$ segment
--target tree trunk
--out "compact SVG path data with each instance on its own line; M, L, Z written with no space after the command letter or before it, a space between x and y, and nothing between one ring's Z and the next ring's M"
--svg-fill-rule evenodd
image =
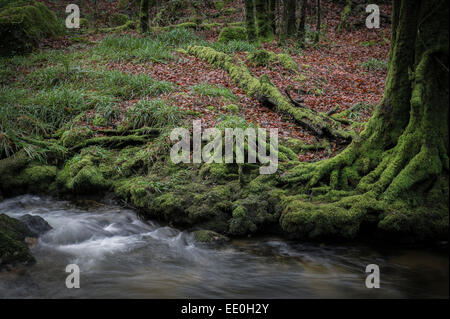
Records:
M301 6L301 12L299 25L298 30L298 35L300 46L303 47L305 46L305 32L306 18L306 14L307 0L303 0Z
M150 0L141 0L140 9L140 28L142 33L144 33L148 32L149 22L149 6Z
M268 17L268 0L255 0L256 18L256 22L258 30L258 36L262 41L269 42L273 41L274 36L270 21Z
M286 0L284 6L285 4L285 23L286 25L285 30L285 34L287 38L294 36L296 32L296 15L295 17L296 9L296 0Z
M308 189L319 186L341 191L350 191L357 195L342 198L332 204L334 208L342 207L352 215L357 226L371 214L375 214L378 227L388 231L403 231L421 235L433 236L433 232L448 232L449 135L448 130L449 93L448 88L448 49L449 45L448 26L448 2L433 0L421 1L393 0L393 11L389 68L384 97L358 140L354 140L351 145L336 157L310 165L301 165L285 175L282 179L290 183L303 184Z
M252 42L256 40L256 29L255 22L254 5L254 1L252 0L245 0L245 21L247 33L248 41Z
M314 42L317 43L319 42L321 27L321 15L320 0L317 0L317 19L316 30Z
M278 0L269 0L269 18L273 32L276 32L276 9L278 6Z

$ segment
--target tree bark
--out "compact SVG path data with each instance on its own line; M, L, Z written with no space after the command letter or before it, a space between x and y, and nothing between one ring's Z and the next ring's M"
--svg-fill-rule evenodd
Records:
M256 33L255 18L254 5L254 1L252 0L245 0L245 21L247 33L248 41L252 42L256 40Z
M318 43L320 38L321 24L321 15L320 0L317 0L317 19L316 30L314 42L317 43Z
M299 166L284 176L283 181L305 184L307 189L325 184L333 190L355 191L358 195L343 198L332 205L357 211L359 218L375 211L386 213L377 225L385 230L396 231L404 226L409 231L415 230L418 235L423 227L429 227L430 232L448 230L449 133L448 120L449 103L448 58L449 41L448 28L448 2L435 0L419 1L393 0L393 8L390 59L384 98L367 124L359 139L353 141L351 145L336 157L310 165ZM396 209L403 213L395 213Z
M296 0L285 0L285 25L286 23L285 30L285 34L287 38L293 37L296 33L296 15L295 17L296 11Z
M273 32L276 32L277 29L276 24L276 10L278 6L279 5L278 0L269 0L269 18Z
M300 46L303 47L305 46L305 32L306 18L306 14L307 0L303 0L301 6L301 12L299 25L298 30L298 35Z
M258 38L263 41L268 42L273 41L274 36L273 32L269 18L268 11L268 0L255 0L256 20L258 31Z
M149 8L150 0L141 0L140 7L140 28L142 33L144 33L148 32L149 22Z

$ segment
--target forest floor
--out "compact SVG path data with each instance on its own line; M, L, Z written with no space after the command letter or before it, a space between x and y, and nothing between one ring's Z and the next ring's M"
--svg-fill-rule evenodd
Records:
M208 45L246 63L253 75L259 77L265 73L281 92L290 87L294 99L304 98L304 106L313 110L326 113L338 107L340 112L359 104L358 108L346 115L350 119L365 122L371 115L374 108L382 99L386 74L390 35L389 24L383 23L380 29L370 30L365 28L336 32L340 19L341 6L326 1L322 5L323 26L319 44L311 43L315 31L309 29L309 24L314 25L314 13L311 14L306 37L307 45L303 50L294 41L266 43L259 47L244 41L233 42L228 45L217 45L216 39L223 25L243 21L243 9L240 1L233 1L220 10L206 9L203 13L211 27L207 30L200 28L195 31L183 29L143 36L134 30L112 33L90 32L86 30L67 35L62 38L43 42L39 51L26 58L16 57L1 60L2 70L0 82L30 96L41 94L47 98L55 86L48 78L59 72L70 71L73 76L67 76L57 85L57 89L74 89L108 103L94 103L84 116L77 119L79 124L86 124L101 137L103 130L114 129L122 124L130 110L141 100L160 100L183 109L193 119L201 119L203 127L212 127L227 117L237 116L264 128L278 128L281 139L297 138L308 144L318 144L322 140L296 124L287 117L261 105L255 98L250 97L232 81L226 71L213 67L209 63L176 51L177 48L193 44ZM278 53L288 53L299 66L298 72L293 72L280 65L253 66L246 59L247 54L261 48ZM328 149L306 150L297 154L300 161L316 161L336 155L344 146L332 142ZM114 1L99 7L99 21L107 21L107 17L117 9ZM149 92L142 86L154 81L158 83L167 83L170 88ZM190 19L188 10L183 14L178 13L177 19L172 19L172 25ZM59 14L64 11L60 5L50 1L42 1ZM381 11L389 13L389 6L384 6ZM98 116L107 117L107 122L98 120ZM86 6L83 2L82 13Z

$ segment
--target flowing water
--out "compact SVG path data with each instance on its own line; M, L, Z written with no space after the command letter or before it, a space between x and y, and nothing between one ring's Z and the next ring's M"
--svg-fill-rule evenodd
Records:
M210 247L195 243L192 234L151 222L144 222L131 210L112 205L104 205L88 211L76 207L68 202L27 195L0 202L0 212L16 218L26 214L42 216L54 229L40 237L31 250L37 261L35 265L8 272L0 272L0 298L410 298L433 297L448 298L449 260L448 253L426 249L379 248L362 245L326 245L292 242L273 237L237 240L218 247ZM67 289L65 283L67 275L65 271L67 264L77 264L81 269L80 289ZM368 264L376 264L380 266L381 289L367 289L365 269Z

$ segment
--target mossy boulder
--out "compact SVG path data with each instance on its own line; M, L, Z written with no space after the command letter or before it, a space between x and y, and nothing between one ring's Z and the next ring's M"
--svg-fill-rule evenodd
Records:
M62 24L58 20L55 14L48 9L44 4L33 0L21 0L19 1L12 1L0 8L0 37L2 40L0 43L0 55L11 55L17 53L22 53L31 51L38 43L42 38L50 36L56 36L62 34L63 30Z
M35 262L34 257L30 254L29 249L24 240L28 237L34 237L34 234L21 222L4 214L0 214L0 269L17 264L30 264Z
M213 231L207 230L200 230L194 232L194 238L197 242L205 244L221 244L226 242L229 241L229 238L218 233Z
M245 28L243 27L233 26L231 27L226 27L222 29L220 33L217 41L225 43L234 40L239 40L246 41L247 39L247 33Z

